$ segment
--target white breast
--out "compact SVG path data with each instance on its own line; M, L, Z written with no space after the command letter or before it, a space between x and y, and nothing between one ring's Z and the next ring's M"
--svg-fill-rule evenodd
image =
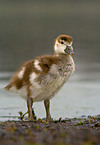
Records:
M41 101L47 99L51 99L58 91L68 79L75 70L75 65L73 60L71 56L69 63L68 61L68 63L65 62L67 61L63 62L63 66L62 64L61 66L62 62L58 64L60 65L53 64L51 67L49 72L45 75L41 76L41 81L42 79L41 83L37 82L40 85L38 86L42 86L40 88L38 87L34 87L33 85L33 89L31 86L31 97L32 97L34 101Z

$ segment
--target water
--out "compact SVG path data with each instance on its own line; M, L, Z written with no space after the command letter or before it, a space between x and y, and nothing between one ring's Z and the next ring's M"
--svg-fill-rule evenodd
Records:
M80 117L83 115L87 116L90 115L95 115L100 114L100 81L99 72L95 71L91 73L89 72L80 72L76 70L75 74L71 77L68 81L58 93L51 101L51 114L54 119L58 119L59 117L66 118ZM0 121L11 120L18 120L18 112L21 111L24 113L25 113L27 109L26 105L26 101L20 97L13 93L8 92L2 89L2 88L8 84L8 80L2 80L0 83ZM36 114L38 118L44 118L45 116L45 112L43 104L43 102L37 102L39 103L34 103L34 109ZM10 73L1 74L2 77L6 77L10 76ZM98 63L97 66L99 65Z

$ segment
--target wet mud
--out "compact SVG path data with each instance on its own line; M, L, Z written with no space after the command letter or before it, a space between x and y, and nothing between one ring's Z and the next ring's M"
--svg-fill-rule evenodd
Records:
M12 121L0 122L0 145L100 145L100 115L96 116L98 117L88 116L88 118L78 118L61 120L61 118L58 120L53 121L55 122L45 122L45 120L42 120L40 119L34 122L24 121Z

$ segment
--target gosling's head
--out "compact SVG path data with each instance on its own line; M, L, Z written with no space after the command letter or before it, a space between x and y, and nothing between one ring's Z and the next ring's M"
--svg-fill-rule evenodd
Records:
M73 55L74 54L72 44L73 41L71 36L65 35L62 35L58 36L55 42L54 49L56 55L66 54Z

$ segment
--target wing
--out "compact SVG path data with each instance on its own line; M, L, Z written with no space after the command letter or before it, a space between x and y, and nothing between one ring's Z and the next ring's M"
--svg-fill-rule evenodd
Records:
M10 90L10 88L14 86L18 89L19 89L23 86L27 86L35 82L33 81L38 78L41 78L41 76L48 74L49 70L50 71L52 65L55 64L59 63L59 61L58 57L54 57L53 55L46 55L48 56L37 57L36 59L32 60L29 61L24 64L16 74L12 77L10 82L5 88L6 90Z

